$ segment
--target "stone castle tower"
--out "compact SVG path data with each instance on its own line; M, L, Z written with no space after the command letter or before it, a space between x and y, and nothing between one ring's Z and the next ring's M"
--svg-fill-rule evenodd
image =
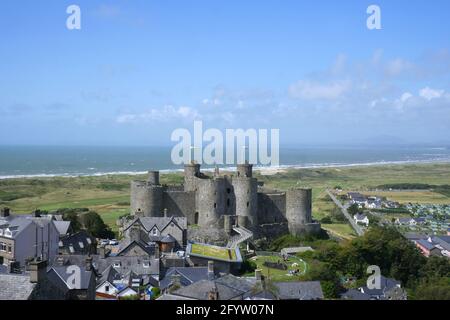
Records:
M264 190L253 175L253 165L246 163L238 165L236 173L230 176L219 174L217 169L212 177L201 172L199 163L191 163L184 166L184 184L180 186L162 186L159 181L159 171L149 171L147 181L131 181L131 213L136 215L157 217L166 214L173 216L184 216L188 218L188 223L207 228L223 228L228 232L235 226L245 227L260 236L276 236L287 233L296 234L311 233L320 231L320 225L312 220L311 208L312 202L312 194L311 189L298 189L282 192L271 190Z

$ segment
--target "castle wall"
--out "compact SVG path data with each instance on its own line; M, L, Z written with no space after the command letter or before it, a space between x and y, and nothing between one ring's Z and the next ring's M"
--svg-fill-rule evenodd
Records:
M197 188L198 177L200 176L200 165L195 163L191 163L184 166L184 190L187 191L195 191Z
M257 208L258 204L257 197L257 180L254 178L237 177L239 178L233 178L232 182L236 201L236 208L235 213L239 216L244 216L247 222L245 223L244 227L252 228L258 224Z
M225 213L227 203L225 193L225 180L221 178L217 179L197 179L196 206L196 210L198 213L198 224L201 226L209 227L217 223L221 215Z
M267 194L259 192L258 195L258 220L259 224L283 223L287 223L287 220L285 216L286 200L285 193L275 193Z
M286 217L288 221L290 234L297 235L308 230L308 229L305 225L312 223L312 189L297 189L295 190L290 190L286 192Z
M146 182L142 181L131 181L131 189L130 206L131 214L138 214L144 216L162 216L162 209L163 187L156 185L151 185Z
M163 210L167 209L168 216L185 216L187 219L189 224L194 224L195 216L195 192L175 191L166 191L163 195L163 201L162 206Z

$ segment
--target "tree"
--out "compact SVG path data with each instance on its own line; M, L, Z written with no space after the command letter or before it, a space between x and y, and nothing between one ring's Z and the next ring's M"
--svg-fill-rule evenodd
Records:
M348 213L352 216L359 213L360 211L359 206L355 203L353 204L347 209Z
M442 277L440 278L436 278L428 279L420 283L414 291L413 294L413 298L417 300L450 300L450 278L446 277Z
M74 233L80 231L82 226L81 225L79 221L78 214L76 211L70 211L68 212L63 214L63 220L68 221L70 221L70 225L72 230Z
M110 238L108 239L114 238L114 234L111 230L104 222L98 213L91 211L82 216L83 225L86 230L92 235L95 237L100 238Z

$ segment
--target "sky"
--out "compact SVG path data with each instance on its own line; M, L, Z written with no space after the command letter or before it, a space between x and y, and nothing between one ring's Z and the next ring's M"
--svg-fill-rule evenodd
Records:
M202 120L204 128L233 129L280 129L280 144L294 146L314 145L427 144L450 144L450 0L383 1L379 0L311 1L160 0L108 1L98 0L44 1L4 0L0 7L0 145L172 145L170 134L179 127L192 130L194 120ZM381 11L381 30L369 30L366 25L368 5L377 4ZM81 11L81 30L69 30L66 26L69 5L78 5Z

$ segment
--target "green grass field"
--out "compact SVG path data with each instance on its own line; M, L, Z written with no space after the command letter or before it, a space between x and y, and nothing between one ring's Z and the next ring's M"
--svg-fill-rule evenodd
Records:
M442 185L449 184L450 178L450 164L410 164L402 165L368 166L331 168L301 169L291 169L272 175L265 175L255 172L255 177L264 182L265 186L282 190L286 190L294 187L313 187L313 215L315 219L319 220L328 215L333 208L333 203L327 199L325 189L339 186L346 191L355 190L387 197L392 200L404 203L408 202L450 204L450 197L439 192L426 190L414 191L390 191L378 192L368 191L385 184L406 183L424 183L432 185ZM146 176L112 175L105 176L64 178L60 177L50 178L28 178L0 180L0 206L7 206L17 213L26 213L36 209L52 211L61 208L88 208L99 213L105 221L113 230L117 229L115 222L118 216L128 213L129 207L130 181L136 179L145 179ZM335 223L323 226L329 231L344 238L348 238L354 236L350 227L344 223ZM161 184L177 184L183 181L182 173L161 174Z
M191 245L191 253L213 258L217 258L219 259L232 261L236 261L237 257L235 251L230 249L205 245L195 243Z
M267 278L269 278L273 281L292 281L301 279L301 275L305 272L305 263L301 262L300 258L293 256L289 258L286 262L278 255L274 255L270 256L256 256L250 259L257 264L257 268L261 270L263 275ZM274 268L269 268L263 264L267 261L270 262L278 262L285 263L288 268L287 270L281 270ZM288 271L292 271L296 269L300 270L299 271L298 275L289 275Z

